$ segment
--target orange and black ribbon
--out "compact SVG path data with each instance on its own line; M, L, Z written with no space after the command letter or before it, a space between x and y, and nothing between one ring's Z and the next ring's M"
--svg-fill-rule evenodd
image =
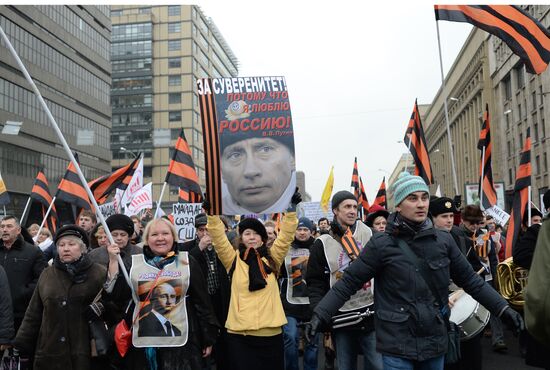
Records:
M346 232L344 234L341 239L344 249L350 258L351 260L355 260L359 255L360 251L359 246L357 242L354 238L350 228L348 228Z

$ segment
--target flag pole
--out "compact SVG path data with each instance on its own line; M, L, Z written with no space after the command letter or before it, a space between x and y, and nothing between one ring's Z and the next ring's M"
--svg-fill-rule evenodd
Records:
M26 214L30 205L31 201L31 197L29 195L28 201L27 199L26 205L20 219L21 224L23 225L25 220Z
M162 200L165 190L167 183L168 182L164 182L161 191L159 199L157 203L157 207L153 218L155 219L158 218L159 212L161 206Z
M21 71L30 85L44 110L66 153L75 167L80 180L88 195L88 196L96 210L99 210L98 205L91 191L78 163L75 158L59 127L41 94L20 58L9 40L2 27L0 25L0 35L16 61ZM134 290L124 264L120 255L117 255L117 259L122 273L124 275L125 279L128 284L135 302L138 302L137 296ZM101 212L96 212L111 244L116 244Z
M527 208L528 213L528 227L532 226L531 225L531 190L531 185L529 185L528 188L528 205L527 203L528 209Z
M42 230L47 219L50 213L56 199L56 197L55 195L52 199L51 203L50 203L46 212L41 223L37 233L35 237L32 239L36 241L35 238L38 238L38 236Z
M482 149L481 171L480 186L480 191L479 195L480 201L480 208L483 212L485 209L483 203L483 193L484 173L485 153L485 146L483 146Z
M8 216L7 215L6 207L7 206L3 205L4 217Z
M446 128L450 155L454 186L455 191L455 195L459 195L458 184L457 176L451 137L449 117L447 103L447 97L445 93L445 83L443 67L442 55L441 48L440 35L438 22L436 19L436 23L438 46L441 78L442 82L442 95L444 99L444 108L446 123Z
M409 157L412 157L412 154L410 152L411 143L412 139L411 141L412 134L409 138L408 151L406 160L403 172L408 172L407 170L409 163Z

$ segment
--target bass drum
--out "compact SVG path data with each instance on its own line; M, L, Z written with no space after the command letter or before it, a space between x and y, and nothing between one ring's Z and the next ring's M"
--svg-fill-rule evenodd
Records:
M461 294L458 298L451 309L450 321L456 324L460 328L461 341L466 341L480 333L489 322L490 315L489 311L465 292L461 291L453 294Z

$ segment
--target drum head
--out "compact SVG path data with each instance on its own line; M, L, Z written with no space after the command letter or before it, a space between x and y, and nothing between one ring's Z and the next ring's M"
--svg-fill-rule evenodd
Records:
M476 309L478 302L474 300L471 296L464 292L462 294L459 298L454 304L451 310L450 321L456 324L460 324L466 320L467 318L471 316Z

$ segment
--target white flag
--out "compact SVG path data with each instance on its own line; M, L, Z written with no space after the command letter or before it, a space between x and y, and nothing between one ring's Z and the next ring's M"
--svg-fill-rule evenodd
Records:
M440 197L441 197L441 193L440 186L438 183L437 189L435 193L435 196Z
M139 190L143 188L143 156L142 156L135 171L131 180L122 198L122 205L125 206L132 201L132 199Z
M153 208L152 193L152 183L148 183L135 193L132 200L126 209L125 214L128 216L136 215L142 210L148 208Z

